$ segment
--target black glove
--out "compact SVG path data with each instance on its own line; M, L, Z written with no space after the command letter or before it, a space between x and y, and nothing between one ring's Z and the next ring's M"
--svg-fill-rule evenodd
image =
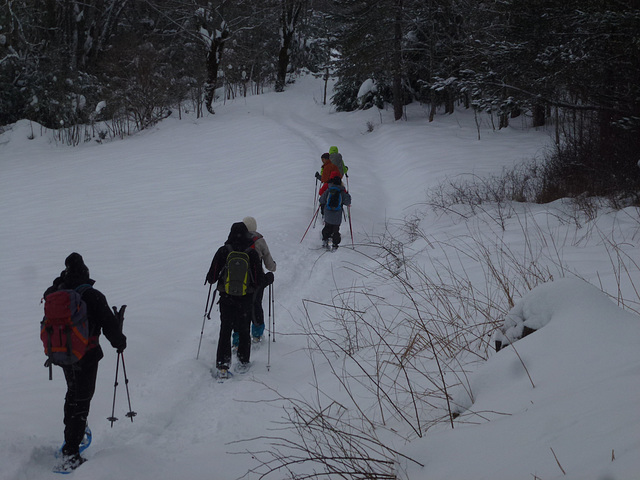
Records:
M319 172L315 172L315 177L317 180L321 180L321 176Z
M127 339L125 335L123 333L121 341L115 346L117 353L121 353L126 349L127 345Z
M321 204L320 207L320 211L322 216L324 216L324 204Z
M271 272L267 272L264 277L264 282L265 286L271 285L274 281L274 274Z

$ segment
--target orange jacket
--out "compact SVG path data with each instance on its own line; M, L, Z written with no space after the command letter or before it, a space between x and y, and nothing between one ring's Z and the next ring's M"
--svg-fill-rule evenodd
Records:
M327 183L330 179L333 176L331 175L334 171L338 173L339 176L340 172L338 168L338 167L329 161L327 161L323 166L321 178L321 182L323 183Z

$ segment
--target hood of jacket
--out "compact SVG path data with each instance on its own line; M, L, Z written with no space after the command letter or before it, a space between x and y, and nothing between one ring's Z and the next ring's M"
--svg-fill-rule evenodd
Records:
M242 222L237 222L232 225L227 241L225 243L231 246L235 250L239 251L243 251L250 247L252 242L246 225Z

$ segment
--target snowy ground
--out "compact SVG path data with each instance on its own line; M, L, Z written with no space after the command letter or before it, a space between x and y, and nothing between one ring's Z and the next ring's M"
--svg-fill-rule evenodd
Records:
M513 318L546 326L516 344L522 363L511 348L490 355L469 378L475 400L453 429L445 422L433 426L420 438L400 434L392 447L421 463L401 462L402 474L413 480L640 479L640 317L616 306L616 297L638 305L640 218L637 208L602 214L579 229L556 213L564 206L516 206L520 213L506 219L506 229L488 227L480 215L464 222L460 216L427 214L422 204L427 189L462 174L488 175L541 154L549 140L549 132L525 129L518 123L497 132L484 120L480 140L472 112L461 112L429 122L419 106L410 107L407 122L392 123L389 112L338 113L320 103L323 83L304 77L282 94L271 93L216 105L216 115L200 119L171 120L126 140L71 148L54 144L34 126L22 121L0 136L0 365L0 480L57 478L51 471L54 450L61 444L64 380L59 369L49 383L37 330L42 313L40 298L72 250L82 254L97 285L112 305L128 304L124 325L130 344L125 354L135 422L128 421L123 381L118 388L116 415L121 419L110 428L116 356L106 344L89 422L95 436L85 464L71 476L78 479L235 479L258 465L239 441L273 434L283 417L282 404L272 398L313 398L317 381L328 399L345 393L323 366L327 359L309 354L301 325L304 321L303 299L329 304L338 290L367 284L362 272L373 266L370 248L361 246L384 233L396 220L417 214L425 237L407 246L427 268L450 255L459 259L460 245L475 232L498 239L515 252L527 252L527 238L545 245L557 280L564 274L573 278L546 284L525 296L512 312ZM217 308L206 325L199 360L196 355L207 294L203 281L213 254L226 238L231 223L254 215L278 265L274 287L275 341L252 352L252 372L221 385L211 379L218 332ZM349 167L355 249L343 248L333 254L318 252L320 223L300 242L314 212L314 172L320 168L320 155L336 144ZM397 291L379 281L370 287L389 304L402 301ZM315 322L328 322L327 312L314 303L308 311ZM481 284L486 276L472 261L465 274ZM344 247L351 245L349 226L342 224ZM321 371L313 382L312 366ZM258 441L251 449L268 448ZM269 478L286 478L284 471ZM618 265L622 257L629 271Z

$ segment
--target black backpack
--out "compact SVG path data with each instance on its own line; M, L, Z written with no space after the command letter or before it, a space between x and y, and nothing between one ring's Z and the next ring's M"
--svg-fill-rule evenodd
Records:
M327 200L325 208L331 211L340 211L342 208L342 188L337 185L329 185Z
M219 290L229 295L241 297L253 292L254 279L251 273L249 254L245 251L234 251L231 246L227 245L229 252L226 259L225 264L220 274Z

